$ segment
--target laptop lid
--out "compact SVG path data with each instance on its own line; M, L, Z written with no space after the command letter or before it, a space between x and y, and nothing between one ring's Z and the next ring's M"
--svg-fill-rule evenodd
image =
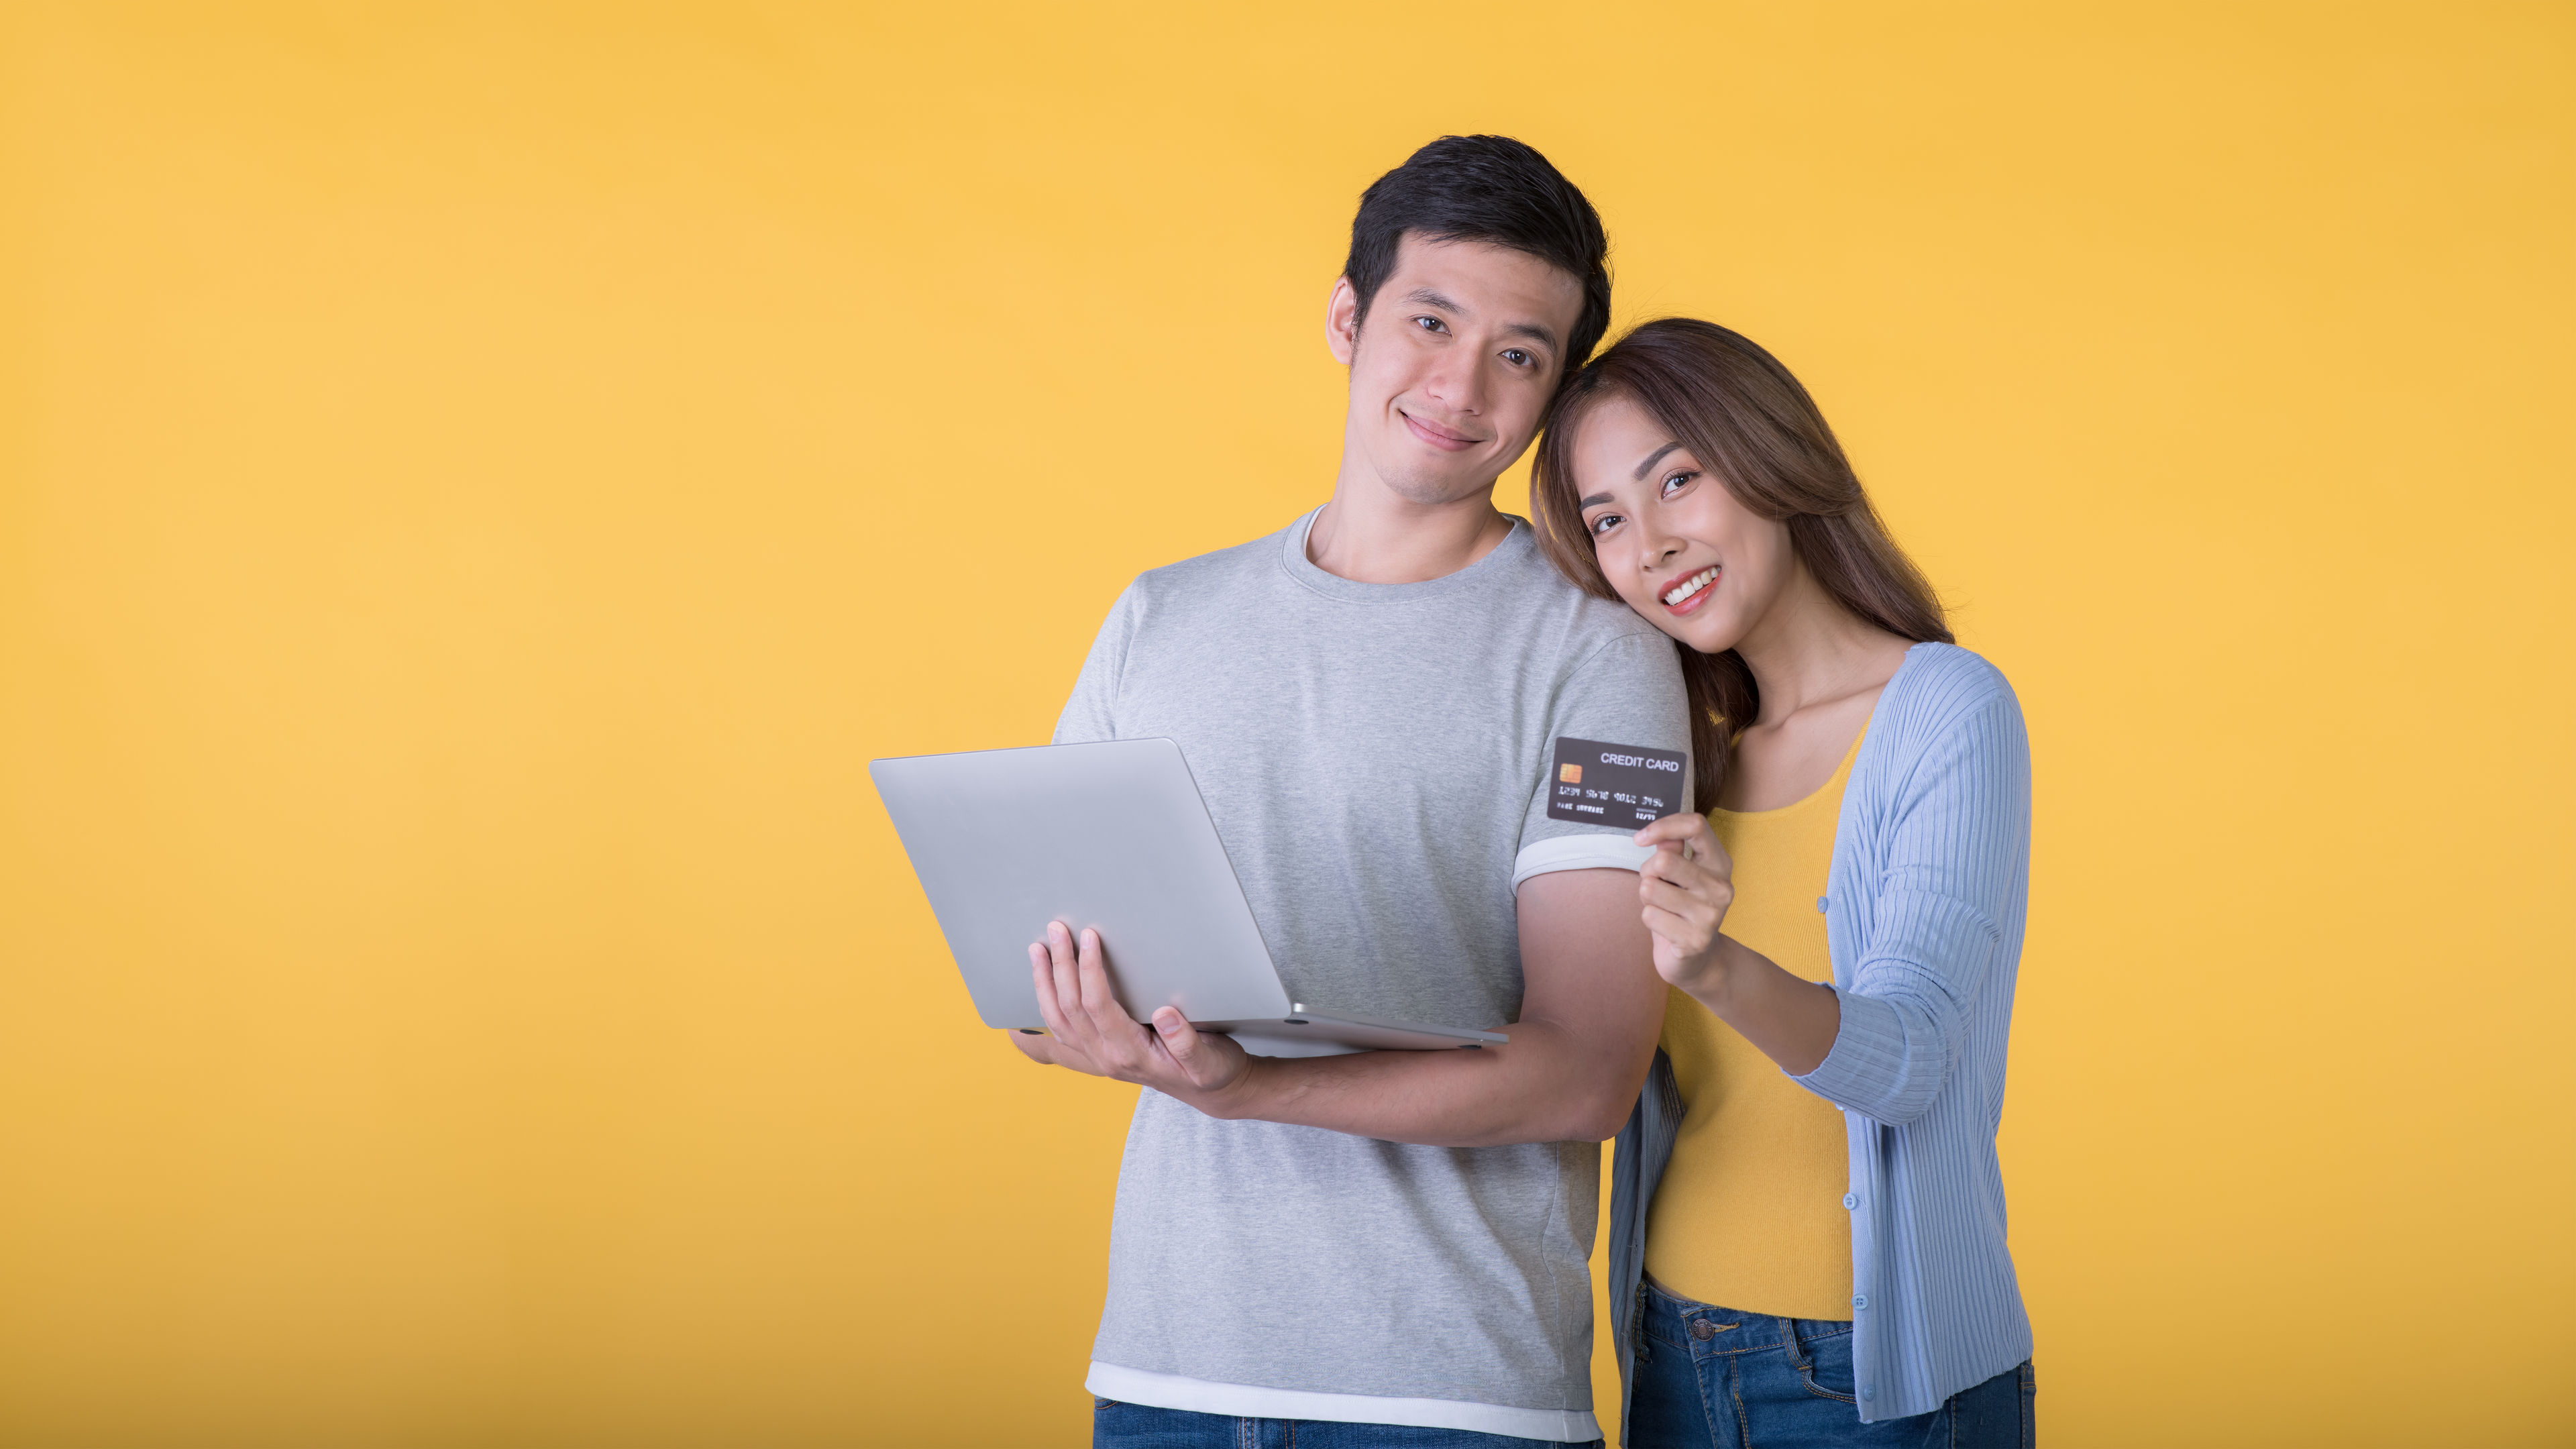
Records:
M1100 931L1118 1001L1136 1021L1169 1003L1194 1022L1281 1020L1292 1007L1204 802L1175 741L1153 738L874 760L869 769L985 1025L998 1028L1041 1029L1027 951L1054 919Z

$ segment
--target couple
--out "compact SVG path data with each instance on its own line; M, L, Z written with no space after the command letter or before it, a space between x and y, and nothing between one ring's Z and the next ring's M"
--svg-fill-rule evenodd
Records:
M1507 1047L1260 1059L1164 1010L1137 1024L1108 995L1102 941L1058 926L1030 954L1048 1035L1010 1038L1036 1061L1143 1085L1116 1192L1107 1299L1089 1375L1097 1446L1447 1446L1593 1442L1589 1252L1596 1228L1600 1142L1616 1134L1611 1297L1631 1445L2028 1444L2031 1335L2008 1254L1994 1141L2025 900L2029 771L2019 708L2000 674L1950 640L1933 593L1887 535L1810 397L1775 359L1732 331L1687 319L1647 323L1586 364L1610 316L1605 236L1593 206L1535 150L1503 137L1443 137L1366 190L1327 313L1328 345L1350 375L1342 461L1330 501L1277 535L1145 573L1112 606L1061 718L1058 743L1163 735L1180 743L1291 993L1395 1019L1510 1025ZM1695 806L1636 833L1549 817L1558 739L1688 753ZM1492 485L1542 428L1531 525L1494 509Z

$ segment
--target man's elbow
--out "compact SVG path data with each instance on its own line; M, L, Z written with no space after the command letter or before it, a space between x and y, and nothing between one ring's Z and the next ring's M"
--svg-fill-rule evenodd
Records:
M1615 1138L1634 1112L1640 1084L1622 1092L1609 1088L1586 1094L1586 1099L1569 1116L1566 1135L1559 1140L1602 1142Z
M1570 1095L1551 1102L1508 1123L1498 1123L1461 1145L1493 1146L1537 1142L1604 1142L1614 1138L1627 1122L1636 1100L1633 1092L1624 1098L1610 1099L1587 1094L1578 1099Z
M1635 1113L1650 1073L1654 1049L1652 1036L1648 1036L1642 1056L1625 1063L1625 1070L1600 1072L1581 1084L1579 1108L1575 1111L1570 1140L1602 1142L1615 1138Z
M1577 1134L1572 1140L1606 1142L1614 1139L1626 1124L1631 1114L1632 1104L1621 1106L1614 1111L1592 1113L1580 1126Z

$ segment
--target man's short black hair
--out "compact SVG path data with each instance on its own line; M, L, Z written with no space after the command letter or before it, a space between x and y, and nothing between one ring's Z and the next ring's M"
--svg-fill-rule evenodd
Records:
M1479 135L1439 137L1377 180L1362 194L1344 272L1357 294L1361 320L1393 270L1406 232L1437 242L1476 241L1518 250L1559 268L1580 281L1584 299L1559 376L1569 376L1586 361L1608 327L1610 295L1606 235L1596 211L1583 194L1534 148L1509 137Z

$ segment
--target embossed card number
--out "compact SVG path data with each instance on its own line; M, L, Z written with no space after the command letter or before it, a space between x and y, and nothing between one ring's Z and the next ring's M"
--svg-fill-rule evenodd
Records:
M1685 756L1679 752L1561 737L1555 741L1548 812L1550 818L1633 830L1684 808Z

